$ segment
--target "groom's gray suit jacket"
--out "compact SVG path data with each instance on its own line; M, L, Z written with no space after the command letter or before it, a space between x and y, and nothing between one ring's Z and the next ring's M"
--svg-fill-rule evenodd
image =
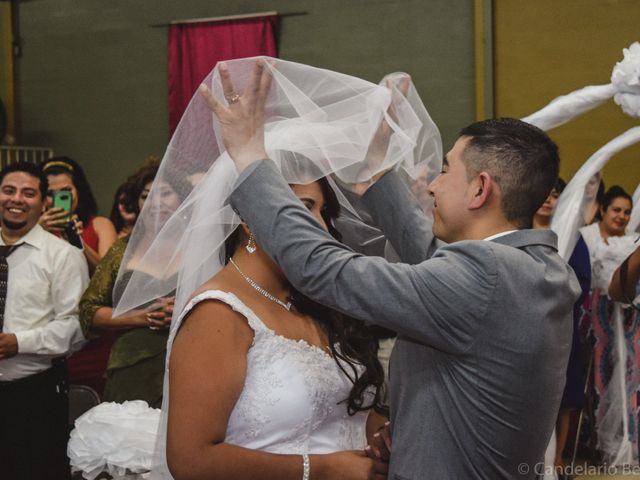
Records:
M355 253L329 236L295 196L269 160L251 166L243 173L231 198L232 205L249 225L258 242L281 267L292 284L313 299L365 321L397 331L399 335L391 360L391 387L390 391L393 447L389 479L506 479L535 478L555 423L564 385L572 331L572 307L581 290L572 270L556 253L556 236L552 231L522 230L488 241L461 241L441 247L433 254L431 226L403 182L394 174L387 174L363 196L366 204L405 263L392 264L379 257L366 257Z

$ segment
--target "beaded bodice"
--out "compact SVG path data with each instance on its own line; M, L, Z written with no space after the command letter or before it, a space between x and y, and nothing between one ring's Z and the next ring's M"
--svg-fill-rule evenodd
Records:
M199 302L213 299L223 302L245 317L254 334L253 342L247 354L247 368L244 386L229 419L225 442L249 448L276 453L327 453L335 451L364 448L366 441L365 431L366 413L361 412L353 416L348 416L346 401L352 384L328 353L301 340L293 340L277 334L269 328L245 305L234 294L212 290L201 293L192 299L179 317L178 322ZM212 374L216 373L213 365Z

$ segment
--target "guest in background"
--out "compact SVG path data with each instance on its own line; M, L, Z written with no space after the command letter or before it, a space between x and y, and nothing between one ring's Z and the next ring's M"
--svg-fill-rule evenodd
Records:
M133 193L134 187L130 182L126 182L117 189L114 197L114 201L111 210L110 219L116 230L118 238L122 238L128 235L132 232L137 217L135 203L137 203L137 199Z
M585 189L585 201L587 206L584 210L584 219L585 225L589 225L601 219L600 212L605 191L605 185L600 172L597 172L589 181Z
M600 209L600 220L592 224L582 228L581 232L588 246L592 260L599 249L606 248L610 245L610 239L614 239L625 235L625 230L630 218L632 206L632 201L631 196L618 185L613 185L606 193L603 197ZM607 283L611 278L607 278Z
M153 408L161 405L166 347L172 313L173 299L159 299L159 309L153 312L137 314L113 319L113 298L119 298L122 292L114 290L116 280L130 236L125 236L116 241L97 267L88 289L82 297L80 304L80 320L85 333L110 331L120 333L114 343L108 360L104 401L123 402L127 400L146 400ZM158 170L158 166L145 166L127 181L132 185L132 192L136 199L135 214L138 215L144 204ZM163 192L161 204L151 207L157 209L159 214L173 212L179 203L178 196L169 185L157 185ZM131 275L135 269L137 258L130 258L125 270ZM152 242L152 238L146 239L142 240Z
M70 191L72 195L72 204L71 213L76 215L80 223L80 234L82 238L85 253L91 272L95 268L100 260L106 253L117 237L116 231L110 220L105 217L97 216L97 205L89 184L82 168L78 163L67 157L54 157L44 163L42 167L48 178L49 188L47 194L47 210L42 216L40 222L45 229L60 236L65 229L60 226L66 223L66 213L58 208L53 208L52 200L53 192L64 190Z
M559 197L566 185L566 182L560 178L558 178L554 187L541 207L536 212L533 218L533 229L551 229L551 222L556 205Z
M580 235L568 263L574 271L579 281L582 293L574 305L573 312L573 331L571 351L567 368L566 382L556 424L556 445L554 459L555 467L563 467L563 453L566 446L569 430L572 411L582 409L584 405L584 386L585 378L584 365L579 332L579 322L583 314L582 305L589 292L591 280L591 270L588 247ZM533 225L535 229L549 229L558 199L567 184L560 177L547 199L534 216Z
M89 184L82 168L78 163L67 157L54 157L43 164L42 168L47 177L49 186L47 193L47 209L42 215L40 221L41 225L55 235L71 241L72 232L61 227L65 222L67 214L61 209L53 207L53 192L64 190L71 192L72 198L71 212L76 220L76 231L81 237L84 254L89 265L89 270L92 274L98 262L114 242L116 235L113 225L109 219L97 216L97 205ZM104 387L104 375L107 359L116 335L111 334L97 337L88 336L89 341L83 348L68 359L69 379L70 383L87 386L94 390L101 397Z
M68 414L67 373L64 357L82 344L83 338L78 319L78 301L88 282L87 263L80 250L44 230L38 223L47 193L47 179L38 166L28 163L14 163L0 172L0 247L2 251L0 258L0 379L0 477L4 480L68 479L69 469L66 448L68 437Z
M625 235L625 230L630 218L632 202L630 195L618 186L612 186L604 195L600 212L601 220L580 230L589 250L591 266L590 326L594 341L593 349L594 395L593 402L597 404L595 412L595 425L598 436L598 447L607 463L615 460L623 444L630 442L633 446L633 456L636 462L638 439L637 394L640 378L640 332L637 315L633 308L621 308L622 322L616 322L617 305L607 295L615 271L635 248L634 236ZM627 359L622 382L612 378L612 373L619 360L618 352ZM627 416L629 427L628 433L621 434L623 423L621 418ZM621 351L617 344L622 338L626 348ZM620 392L620 388L626 388L626 399ZM610 420L615 416L621 417L619 422ZM618 411L625 405L627 412Z

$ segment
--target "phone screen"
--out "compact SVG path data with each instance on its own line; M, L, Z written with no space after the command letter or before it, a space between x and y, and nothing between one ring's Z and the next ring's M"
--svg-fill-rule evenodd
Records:
M70 221L70 216L72 205L72 193L67 190L60 190L54 191L52 196L53 202L53 208L60 208L64 210L68 215L64 218L68 224Z

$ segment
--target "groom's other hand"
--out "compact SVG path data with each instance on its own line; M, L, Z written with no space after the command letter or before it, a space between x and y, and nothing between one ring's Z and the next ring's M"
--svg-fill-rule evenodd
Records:
M207 85L201 84L199 91L209 107L219 120L224 145L229 155L236 165L238 173L254 162L267 158L264 141L265 108L266 102L271 86L272 75L264 60L258 59L255 64L249 81L245 89L241 94L235 90L228 67L224 62L219 65L219 73L226 105L215 97Z
M390 422L387 422L379 428L372 438L371 444L365 448L365 454L370 458L383 462L388 463L390 458L392 441L391 441Z

